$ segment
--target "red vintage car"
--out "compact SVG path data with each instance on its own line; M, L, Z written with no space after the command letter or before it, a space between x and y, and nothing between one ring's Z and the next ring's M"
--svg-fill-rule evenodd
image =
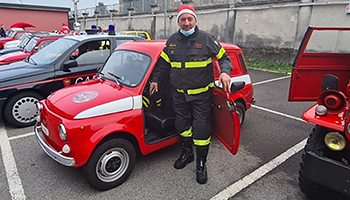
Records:
M32 55L37 51L38 51L54 41L64 36L62 35L53 35L50 34L46 35L39 35L32 38L30 40L23 49L24 50L10 53L0 56L0 65L2 65L22 60L26 59L27 57Z
M165 41L138 41L120 45L107 61L104 66L93 79L57 91L36 105L40 113L34 129L40 145L49 156L58 162L66 166L79 167L84 166L84 170L88 183L100 190L106 190L122 184L128 177L132 171L136 161L137 151L145 155L178 142L179 138L174 126L174 116L171 106L171 98L165 94L161 107L155 106L151 108L144 106L143 97L149 90L147 86L155 66L164 47ZM232 84L230 93L224 91L216 85L213 90L213 118L212 131L228 149L231 153L236 154L238 150L240 137L240 118L243 122L245 111L250 108L253 100L253 90L249 74L246 67L243 55L239 47L231 44L222 44L233 63L234 69L231 75ZM217 83L219 73L215 70L215 79ZM218 61L213 64L218 66ZM239 105L241 110L237 112Z

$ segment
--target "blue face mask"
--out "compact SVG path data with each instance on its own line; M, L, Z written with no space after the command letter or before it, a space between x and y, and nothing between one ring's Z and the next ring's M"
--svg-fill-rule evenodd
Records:
M187 36L192 35L195 31L195 27L194 27L188 31L183 31L185 30L180 29L180 32L187 37Z

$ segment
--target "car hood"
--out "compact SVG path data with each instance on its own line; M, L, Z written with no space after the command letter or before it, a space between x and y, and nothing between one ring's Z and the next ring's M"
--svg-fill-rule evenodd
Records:
M0 62L10 62L22 60L26 58L29 54L25 53L21 51L18 51L10 53L0 56Z
M0 66L0 88L8 86L10 86L9 83L10 81L15 80L16 84L22 84L26 82L21 82L20 78L31 77L31 81L35 81L35 76L32 75L35 75L45 73L49 70L53 71L52 70L52 69L46 65L35 65L22 61L18 61L20 62L16 62Z
M44 101L48 107L48 109L64 118L71 119L82 119L105 115L134 109L141 108L142 96L132 96L124 86L120 87L114 82L103 80L94 79L89 81L84 82L65 88L56 91Z

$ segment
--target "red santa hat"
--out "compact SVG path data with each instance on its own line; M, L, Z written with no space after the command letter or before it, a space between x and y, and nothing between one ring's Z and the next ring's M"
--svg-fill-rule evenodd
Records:
M62 23L62 28L68 28L68 25L66 23Z
M195 18L197 23L197 16L194 8L190 6L183 4L179 7L177 17L177 22L179 21L179 17L183 14L185 13L192 14Z
M0 27L4 27L4 24L1 24Z

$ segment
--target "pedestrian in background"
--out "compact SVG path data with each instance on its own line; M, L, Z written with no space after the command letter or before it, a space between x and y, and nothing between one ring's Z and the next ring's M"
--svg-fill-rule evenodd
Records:
M175 121L175 128L180 135L181 149L182 151L180 157L175 161L174 166L177 169L181 169L194 160L194 156L192 147L193 143L196 148L196 179L198 183L203 184L207 182L207 176L206 163L211 137L211 130L210 126L211 120L212 94L212 89L214 80L212 60L215 56L220 63L221 71L219 78L219 85L222 84L223 90L228 91L230 86L230 74L232 70L232 64L227 54L220 44L209 34L199 29L197 25L197 16L194 8L187 5L180 5L177 16L177 23L180 28L178 32L170 36L161 54L161 58L157 64L150 88L150 92L153 90L158 91L159 86L170 73L170 83L174 89L172 93L173 107L176 114Z
M1 24L0 27L0 37L6 37L6 32L4 28L4 24Z
M69 29L67 24L66 23L62 23L62 27L58 34L71 35L73 35L73 32Z

